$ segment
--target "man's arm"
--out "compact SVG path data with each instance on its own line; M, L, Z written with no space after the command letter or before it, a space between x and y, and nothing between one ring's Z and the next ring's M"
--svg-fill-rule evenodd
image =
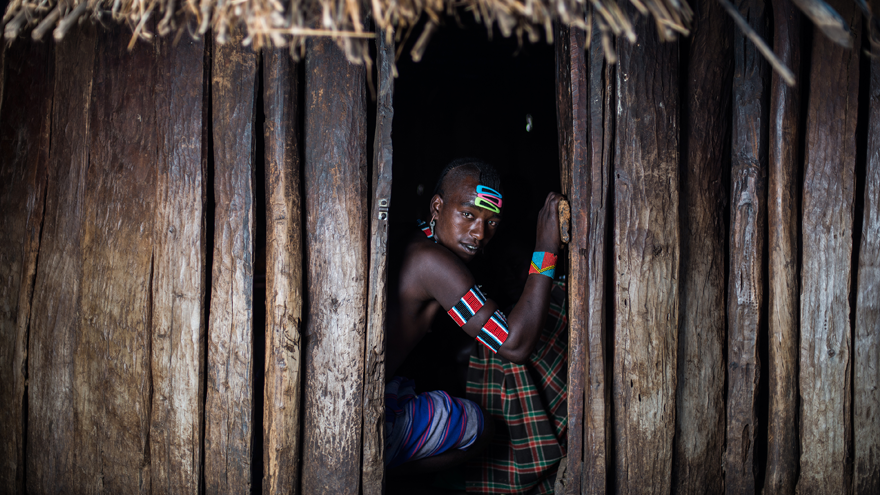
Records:
M552 278L542 274L529 275L521 298L507 318L508 336L498 351L501 356L515 363L525 363L535 346L542 331L549 306ZM464 264L451 252L440 246L432 246L422 257L423 262L420 266L420 284L430 298L437 300L445 311L452 307L475 285L474 278ZM559 236L557 206L561 195L550 193L539 215L538 226L538 238L535 251L557 254L559 250ZM475 339L499 306L488 297L482 307L461 328Z

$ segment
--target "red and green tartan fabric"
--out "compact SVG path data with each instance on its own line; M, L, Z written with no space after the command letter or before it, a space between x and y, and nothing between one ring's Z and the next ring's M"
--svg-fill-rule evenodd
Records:
M568 342L567 301L565 283L557 281L551 290L551 301L544 331L527 365L518 365L487 351L482 346L470 357L466 397L479 404L494 420L496 433L492 441L485 451L467 465L465 472L467 492L485 494L552 494L558 465L566 450L567 410L567 360Z

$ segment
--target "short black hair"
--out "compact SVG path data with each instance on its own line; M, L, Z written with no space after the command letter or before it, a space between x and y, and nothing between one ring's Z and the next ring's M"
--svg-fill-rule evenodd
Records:
M444 197L445 190L444 190L446 179L457 179L466 173L468 175L473 174L477 175L480 184L494 189L499 192L503 193L499 173L492 165L480 159L467 157L455 159L446 166L441 173L435 186L434 193Z

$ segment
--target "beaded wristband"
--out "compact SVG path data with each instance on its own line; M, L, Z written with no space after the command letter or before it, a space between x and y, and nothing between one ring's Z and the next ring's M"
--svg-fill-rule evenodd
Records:
M482 307L486 301L485 297L477 286L474 286L447 312L460 327L464 326Z
M500 347L505 341L509 333L507 322L505 317L500 310L496 310L479 332L477 339L480 342L488 349L494 353L497 353Z
M557 258L557 255L547 252L534 252L532 258L529 271L529 274L540 274L545 275L553 279L555 274L555 270Z

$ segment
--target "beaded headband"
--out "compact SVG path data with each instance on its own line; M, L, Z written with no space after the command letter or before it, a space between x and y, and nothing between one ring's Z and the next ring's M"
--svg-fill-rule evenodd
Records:
M476 189L477 197L474 202L475 206L481 207L496 213L500 213L500 209L502 205L502 195L494 189L482 185L478 185Z

